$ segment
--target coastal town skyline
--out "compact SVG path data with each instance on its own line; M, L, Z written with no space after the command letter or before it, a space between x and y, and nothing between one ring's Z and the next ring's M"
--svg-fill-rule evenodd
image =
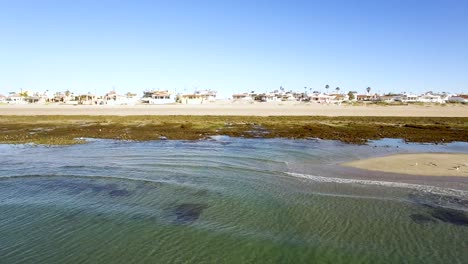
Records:
M394 89L392 90L384 90L377 88L368 86L360 89L347 89L343 87L335 86L326 84L322 87L309 87L305 86L293 89L283 86L279 86L275 88L255 89L239 89L235 90L230 94L225 93L226 91L222 89L205 89L202 87L194 87L191 89L184 88L174 89L161 88L139 89L132 88L124 89L113 86L109 89L93 89L95 91L83 89L51 89L39 90L34 88L30 89L18 88L20 89L4 89L4 91L0 90L0 95L5 96L13 94L20 94L25 93L28 95L46 94L50 96L59 93L64 93L68 91L75 94L85 94L104 95L113 91L122 94L130 93L143 96L147 91L168 91L174 94L188 94L195 93L199 91L215 91L217 95L217 99L232 99L233 95L240 94L253 94L272 93L275 91L296 93L300 93L304 92L310 94L314 93L329 94L347 94L351 92L358 94L369 94L369 93L381 95L390 94L420 94L422 95L427 93L436 94L451 94L455 95L466 94L468 90L466 89L462 89L458 92L449 92L455 89L435 90L420 90L423 92L417 92Z
M0 6L0 33L3 37L0 46L0 94L21 90L52 91L72 90L82 93L104 94L114 87L120 91L137 93L143 90L158 89L176 90L180 92L206 89L217 90L219 98L227 98L234 93L254 91L265 92L282 86L289 90L300 90L305 86L324 92L324 85L362 92L369 86L375 91L399 93L403 91L419 94L427 91L457 93L466 93L468 85L468 52L466 48L468 41L467 17L468 3L464 1L396 1L326 1L296 1L292 4L285 1L204 1L200 2L182 1L171 2L151 1L99 1L23 1L1 1Z
M152 105L175 104L208 104L217 102L246 103L272 103L290 102L334 104L361 102L366 103L392 104L411 103L434 103L438 104L453 103L468 103L468 94L458 94L443 92L438 92L428 91L420 95L406 92L394 93L391 92L383 93L372 91L372 87L367 87L365 93L360 93L356 91L345 91L338 87L334 89L327 84L324 92L305 87L303 91L288 90L281 86L279 89L263 92L259 92L253 91L233 94L228 98L221 98L217 97L217 91L213 90L196 90L192 92L177 93L176 91L162 90L146 90L141 94L129 92L125 93L119 92L114 89L104 94L84 93L76 93L70 90L55 92L47 90L42 93L29 91L11 92L6 96L0 93L0 104L47 104L51 103L75 105L127 105L148 104Z

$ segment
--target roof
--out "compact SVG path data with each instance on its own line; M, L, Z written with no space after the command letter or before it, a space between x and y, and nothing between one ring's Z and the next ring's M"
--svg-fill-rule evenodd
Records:
M170 92L166 91L157 91L150 93L154 96L170 96L171 94Z
M384 95L382 96L378 96L382 99L391 99L395 97L396 96L390 95Z
M167 90L153 90L151 91L147 91L143 92L146 94L150 94L154 96L167 96L172 94L172 92L170 92ZM127 93L128 94L131 92Z

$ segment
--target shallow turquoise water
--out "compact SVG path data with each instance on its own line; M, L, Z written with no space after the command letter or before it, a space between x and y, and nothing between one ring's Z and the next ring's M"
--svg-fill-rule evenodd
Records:
M468 143L437 145L405 144L395 140L378 141L366 146L348 145L333 141L264 139L235 139L218 137L212 140L196 141L122 142L95 139L84 145L61 147L0 145L0 263L464 263L468 258L468 191L464 185L452 187L432 187L431 183L382 183L368 178L350 179L345 171L335 169L340 162L356 159L401 152L433 151L468 152Z

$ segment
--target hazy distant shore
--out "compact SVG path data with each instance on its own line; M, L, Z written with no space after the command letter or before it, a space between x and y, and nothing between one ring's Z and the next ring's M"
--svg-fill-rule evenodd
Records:
M28 105L0 105L0 115L16 115L20 116L41 115L114 115L121 116L144 115L196 115L201 116L205 115L220 116L396 116L401 117L405 116L412 117L468 117L468 106L462 105L400 105L396 106L364 105L355 106L349 105L332 105L311 103L305 104L287 102L283 103L258 103L254 104L228 103L218 103L198 105L182 105L178 104L170 105L121 105L117 106L99 105L94 106L90 105L55 105L57 104L43 105L30 104Z

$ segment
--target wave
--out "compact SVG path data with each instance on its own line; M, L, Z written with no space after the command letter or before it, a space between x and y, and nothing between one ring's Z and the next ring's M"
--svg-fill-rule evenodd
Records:
M464 191L450 188L446 188L428 185L416 184L397 182L379 181L371 180L349 179L332 177L328 177L313 175L297 173L289 172L283 172L290 176L311 180L316 182L327 183L349 184L372 185L388 187L402 188L411 189L415 190L434 194L454 196L464 198L468 198L468 191Z
M65 174L49 175L38 175L40 174L34 175L30 174L28 175L18 175L4 176L0 176L0 180L4 180L22 178L54 178L65 177L74 178L93 179L93 178L97 179L101 178L102 179L122 180L137 181L150 182L154 182L159 183L160 181L153 180L149 179L140 178L126 177L112 176L90 175L69 175Z
M178 186L183 188L194 189L198 190L201 189L206 189L209 187L199 185L199 184L187 182L182 182L172 179L153 179L133 177L110 176L102 175L78 175L62 174L40 175L26 174L28 175L20 175L0 176L0 181L5 181L15 179L26 179L24 180L32 179L36 179L47 178L51 179L56 178L75 179L98 180L118 181L137 182L149 184L166 185ZM210 187L209 189L213 191L221 191L221 189Z

